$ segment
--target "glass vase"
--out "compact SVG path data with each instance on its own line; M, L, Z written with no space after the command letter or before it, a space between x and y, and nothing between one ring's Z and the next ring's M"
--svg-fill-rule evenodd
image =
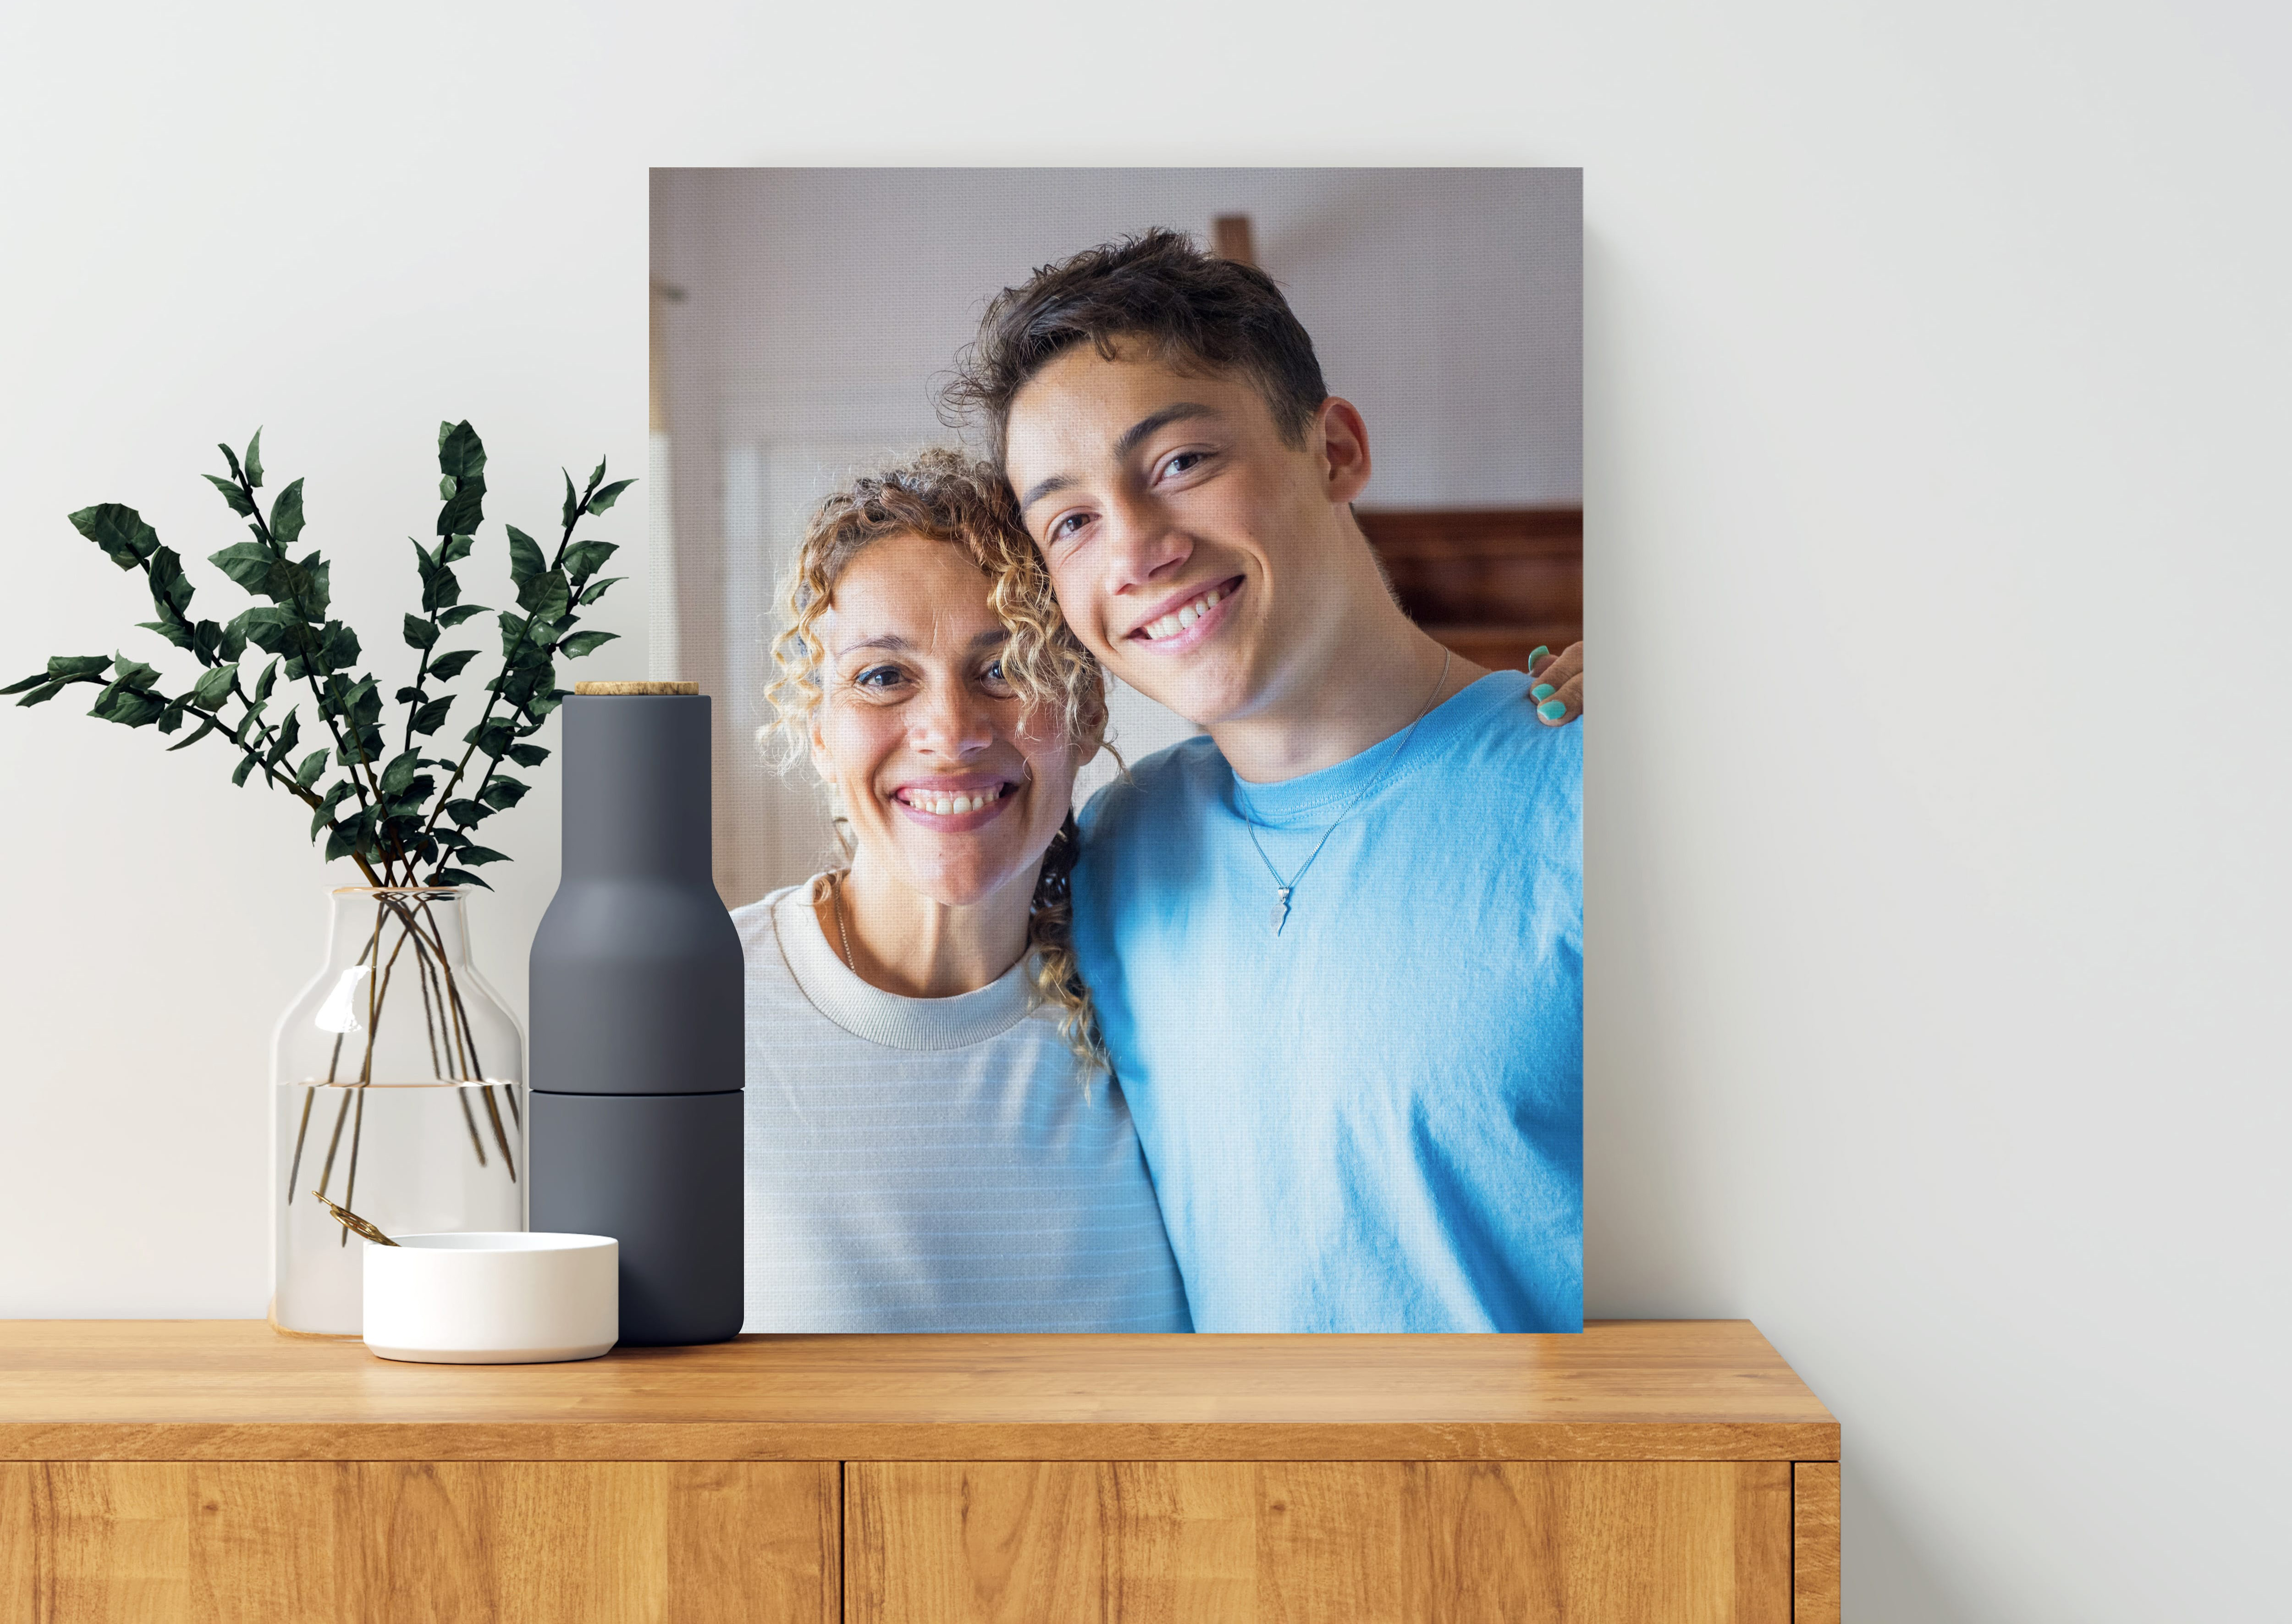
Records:
M269 1197L274 1217L271 1323L283 1332L359 1336L364 1249L319 1197L351 1211L388 1234L527 1228L522 1040L517 1023L469 962L464 896L458 888L343 888L333 893L327 962L282 1018L274 1044L273 1171Z

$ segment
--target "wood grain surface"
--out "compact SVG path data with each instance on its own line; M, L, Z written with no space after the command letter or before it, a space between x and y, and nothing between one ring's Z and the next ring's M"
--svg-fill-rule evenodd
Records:
M1794 1624L1840 1624L1843 1604L1841 1555L1841 1486L1839 1464L1833 1461L1796 1463L1794 1482Z
M1837 1424L1747 1321L1595 1322L1580 1336L753 1337L700 1349L623 1349L598 1361L532 1366L448 1366L386 1362L353 1342L279 1337L260 1321L0 1321L0 1459L726 1460L1832 1459L1838 1450Z
M852 1624L1018 1624L1118 1620L1123 1624L1244 1624L1342 1620L1349 1624L1520 1624L1578 1620L1607 1624L1788 1624L1791 1615L1788 1463L852 1463L846 1467L846 1595Z
M386 1463L0 1462L0 1624L357 1624L408 1620L590 1624L696 1619L723 1624L835 1624L840 1618L840 1494L833 1463Z

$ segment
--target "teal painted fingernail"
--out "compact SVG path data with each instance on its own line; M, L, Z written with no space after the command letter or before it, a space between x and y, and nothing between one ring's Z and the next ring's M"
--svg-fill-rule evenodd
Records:
M1556 699L1547 701L1538 707L1538 715L1546 721L1556 722L1562 720L1567 714L1565 706Z
M1549 655L1551 651L1547 645L1539 645L1529 653L1526 663L1531 668L1537 660Z
M1556 691L1550 683L1538 683L1531 690L1531 698L1540 701L1549 699Z

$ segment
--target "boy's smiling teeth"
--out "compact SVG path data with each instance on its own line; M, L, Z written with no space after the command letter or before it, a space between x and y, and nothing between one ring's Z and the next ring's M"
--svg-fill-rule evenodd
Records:
M958 815L981 809L998 800L1007 786L997 784L981 789L957 794L911 788L897 791L897 798L915 809L942 816Z
M1225 594L1223 587L1212 587L1173 613L1166 615L1139 629L1148 641L1160 641L1178 634L1218 604Z

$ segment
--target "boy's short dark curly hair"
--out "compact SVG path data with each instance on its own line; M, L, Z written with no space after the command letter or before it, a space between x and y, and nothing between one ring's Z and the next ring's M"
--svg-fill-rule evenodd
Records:
M1021 286L1004 289L987 305L977 340L964 350L941 399L952 419L985 418L992 461L1003 465L1011 405L1024 385L1056 357L1080 343L1092 343L1101 356L1112 360L1119 339L1143 339L1163 363L1188 372L1241 372L1257 387L1286 442L1302 446L1308 427L1328 392L1310 337L1270 277L1251 266L1206 254L1184 233L1158 227L1040 268Z

